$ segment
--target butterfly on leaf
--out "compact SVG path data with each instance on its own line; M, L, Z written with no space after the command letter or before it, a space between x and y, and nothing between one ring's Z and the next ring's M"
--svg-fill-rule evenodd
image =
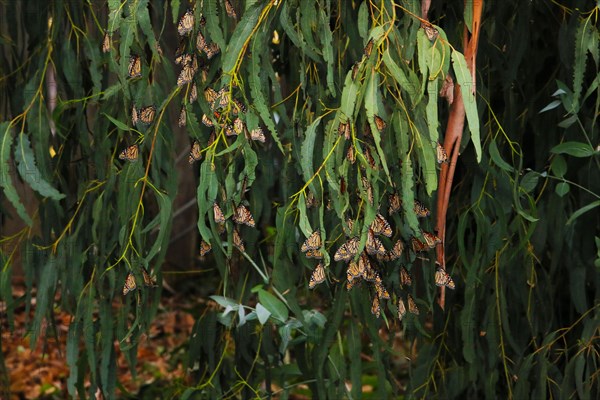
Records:
M266 143L266 138L262 128L258 127L257 127L250 132L250 139L254 141L258 141L262 143Z
M414 237L411 240L411 246L413 250L415 253L422 252L429 250L429 246L425 243Z
M387 237L391 237L392 233L392 229L389 223L382 215L378 213L373 221L370 226L370 228L374 235L383 235Z
M442 287L446 287L453 290L455 289L455 284L451 277L442 267L438 265L436 268L435 277L435 282L437 286Z
M204 256L210 252L212 248L211 244L203 240L202 240L200 244L200 256Z
M346 284L346 288L348 291L352 289L356 284L360 282L359 280L354 280L352 281L347 281Z
M179 21L178 26L178 35L183 36L187 35L193 30L194 26L194 16L193 11L192 9L188 9L182 16Z
M305 240L301 247L301 252L306 252L310 250L316 250L321 248L322 244L320 231L316 230Z
M216 202L214 203L213 204L213 211L214 219L215 223L220 224L225 223L225 218L222 210Z
M122 291L123 295L127 295L130 292L136 289L137 285L133 273L129 272L126 278Z
M350 282L361 277L362 275L359 265L359 263L353 260L348 264L347 271L347 281Z
M372 314L379 318L381 313L380 302L379 297L377 296L373 296L373 299L371 309Z
M214 125L213 121L205 114L204 113L201 119L201 120L204 125L208 127L213 127Z
M209 87L207 87L204 91L204 96L206 100L209 105L214 111L213 105L218 96L218 92L213 89Z
M156 113L156 108L153 104L149 106L143 107L139 110L139 119L143 124L148 125L152 123L155 117Z
M373 49L374 43L373 39L370 39L364 49L364 54L366 57L370 57L371 54Z
M193 63L185 63L178 77L177 81L177 85L180 87L191 82L194 76L196 71L194 70Z
M390 215L394 214L400 210L402 206L402 202L400 196L396 193L391 193L388 198L389 206L388 211Z
M222 87L217 93L218 95L219 103L218 103L220 108L226 108L229 104L231 99L231 95L227 87Z
M367 237L367 240L365 248L366 252L371 255L382 255L386 253L386 249L384 247L382 243L375 235L373 231L369 229Z
M238 248L241 252L245 252L245 246L243 241L241 238L237 229L234 229L233 232L233 242L234 246Z
M437 143L436 152L437 158L437 162L439 163L443 163L448 162L448 155L444 147L438 141Z
M351 130L350 123L348 122L340 122L338 128L338 134L341 135L339 136L344 135L345 139L348 140L350 139L351 135Z
M344 227L344 230L347 236L350 236L352 233L354 226L354 220L350 218L347 218L346 221L346 226L348 227Z
M437 244L439 244L443 241L438 236L432 233L423 231L422 234L429 248L435 248Z
M194 162L198 161L202 158L201 147L199 142L198 141L194 141L191 147L188 160L189 164L193 164Z
M207 57L207 59L211 59L216 55L220 53L220 49L217 43L213 42L205 45L203 49Z
M358 251L359 239L358 237L354 237L343 244L343 245L339 247L334 256L334 261L349 261L356 255Z
M378 115L374 115L374 121L377 128L380 132L384 130L385 129L387 125L385 121L380 117Z
M119 156L119 159L134 162L138 159L139 152L139 148L137 144L134 144L122 150Z
M373 169L377 170L377 166L375 160L371 154L371 152L369 146L366 146L365 148L364 155L372 169Z
M198 96L198 93L196 83L193 83L189 93L189 102L191 103L197 100Z
M182 54L176 57L175 62L177 64L181 64L182 66L187 65L192 65L193 59L192 54L184 53L182 53Z
M142 274L145 286L157 287L157 283L156 278L151 276L146 269L142 267Z
M245 125L243 121L238 117L233 121L233 128L237 135L238 133L238 135L243 132L244 132L245 128Z
M307 258L322 259L323 257L323 255L321 251L319 250L308 250L305 255Z
M398 315L400 322L406 314L407 310L404 301L400 298L398 302Z
M128 72L128 76L131 78L136 78L141 76L142 75L141 68L141 59L139 55L132 54L129 58Z
M356 157L354 148L351 144L351 146L349 146L346 156L347 160L352 164L354 164L356 161Z
M132 109L131 113L132 123L135 127L139 121L139 112L135 105L136 104L132 105Z
M181 127L185 127L187 123L186 112L185 106L183 104L180 110L180 114L178 120L178 126Z
M314 270L311 275L311 277L309 283L309 289L312 289L317 285L325 281L326 277L325 272L325 270L322 263L319 263Z
M306 204L307 208L311 208L315 207L319 205L319 201L316 199L314 195L311 191L307 190L307 194L305 195L306 199Z
M106 32L103 39L102 50L103 53L107 53L109 52L111 47L110 36L109 36L108 32Z
M356 61L353 65L352 70L352 80L356 80L356 78L358 74L360 67L360 62Z
M390 297L389 293L386 289L384 285L382 283L376 282L375 285L375 289L377 293L377 297L378 297L381 299L390 299Z
M206 41L204 36L201 32L199 30L196 38L196 48L199 53L201 53L206 45Z
M417 200L415 200L413 209L417 217L427 217L430 215L430 211L421 202Z
M235 10L232 5L230 0L224 0L226 12L227 14L230 18L237 19L237 14Z
M400 269L400 282L401 286L411 286L412 282L412 278L411 278L410 274L406 268L402 266Z
M179 42L178 46L175 52L175 63L177 64L181 64L183 63L183 59L185 56L186 46L187 42L185 39L181 38Z
M439 33L439 32L434 26L430 24L422 23L421 26L423 28L426 35L428 39L432 42L438 37Z
M413 298L410 294L407 295L408 305L408 311L413 314L415 315L419 315L419 310Z
M369 204L373 205L373 192L372 187L370 183L367 178L363 176L362 179L362 183L363 187L365 190Z
M233 136L237 136L238 134L235 130L232 124L225 124L225 126L224 127L226 136L230 137Z
M232 110L234 115L236 115L239 113L246 113L247 109L246 106L237 99L234 99L233 102L233 106Z
M244 224L251 227L255 227L255 221L251 213L247 207L241 204L236 208L232 218L235 223L240 224Z
M387 262L396 260L401 257L404 247L404 243L400 240L398 240L393 247L393 248L382 255L377 255L378 260Z

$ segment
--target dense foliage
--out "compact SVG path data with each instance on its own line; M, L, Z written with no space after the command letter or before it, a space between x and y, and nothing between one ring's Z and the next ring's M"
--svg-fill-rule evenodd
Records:
M53 2L45 8L28 1L3 6L0 117L0 216L23 221L22 230L2 235L0 293L9 323L15 306L35 304L30 343L51 333L55 306L71 314L66 353L70 374L67 384L71 396L92 397L99 390L110 398L117 396L116 342L134 369L137 345L159 307L179 174L190 168L197 174L197 209L191 213L203 265L215 266L214 276L195 283L212 296L213 306L193 312L197 319L185 356L190 377L169 387L173 398L288 396L306 386L315 398L361 398L363 385L373 384L376 397L504 398L599 397L600 183L599 174L600 44L597 6L580 0L578 9L530 2L484 4L475 86L460 46L473 21L472 8L433 3L428 22L421 19L421 2L305 0L168 2L141 0L103 2ZM434 217L440 165L448 162L439 147L448 116L449 81L459 86L467 115L444 241L448 276L436 271ZM10 287L16 267L22 266L28 292L15 298ZM440 283L448 287L444 311L437 304Z

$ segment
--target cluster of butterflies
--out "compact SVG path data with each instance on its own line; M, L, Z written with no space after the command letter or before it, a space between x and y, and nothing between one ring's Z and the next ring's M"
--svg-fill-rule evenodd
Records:
M129 272L126 278L122 291L123 295L126 295L137 288L137 286L134 274L131 272ZM141 267L143 279L146 286L155 287L157 286L156 278L152 277L147 271L144 267Z
M360 243L360 236L351 236L354 228L354 223L353 219L348 219L344 228L346 235L350 237L334 253L334 262L348 262L346 287L349 291L359 282L364 281L373 288L375 294L372 301L371 312L379 318L381 311L381 300L390 300L390 295L386 288L373 260L377 262L388 262L398 260L403 254L405 246L403 240L397 240L389 250L385 247L379 236L391 238L394 234L390 222L379 212L367 229L367 239L363 250L359 255ZM323 242L321 238L321 232L317 229L302 244L300 250L306 257L321 260L323 256ZM423 241L415 237L411 237L411 249L416 253L427 251L435 248L437 244L441 243L441 239L434 233L422 231ZM406 302L400 296L398 302L398 315L401 321L407 311L416 314L420 313L412 295L406 294ZM309 282L309 288L312 289L326 280L326 271L323 263L319 262L312 273ZM448 273L438 265L435 274L435 281L437 286L444 286L451 289L455 288L454 282ZM388 198L389 207L387 212L391 215L401 210L402 204L400 196L396 193L391 193ZM430 215L430 211L420 202L415 200L413 210L418 217L423 218ZM412 280L409 273L403 265L400 269L400 279L401 289L405 286L411 286Z
M240 204L235 208L231 218L234 223L238 225L244 225L255 228L256 223L249 209L244 204ZM220 233L225 231L224 225L226 221L224 213L218 203L214 202L213 205L213 214L214 222L218 225ZM242 252L245 252L245 245L236 226L233 230L233 245ZM210 252L212 248L210 243L202 240L200 244L200 256L204 256Z

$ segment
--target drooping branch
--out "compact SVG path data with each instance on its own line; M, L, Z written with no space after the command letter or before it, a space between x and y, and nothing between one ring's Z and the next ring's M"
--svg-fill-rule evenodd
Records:
M459 83L455 83L443 145L450 157L449 163L443 163L441 168L438 192L436 220L436 231L442 241L437 247L437 261L441 267L445 269L445 250L446 218L454 174L460 146L465 120L465 109ZM465 7L472 7L473 23L470 31L465 25L463 35L463 43L467 65L471 74L471 92L475 92L476 57L479 37L479 30L483 5L483 1L471 2L465 0ZM445 288L441 286L438 301L441 308L445 308Z

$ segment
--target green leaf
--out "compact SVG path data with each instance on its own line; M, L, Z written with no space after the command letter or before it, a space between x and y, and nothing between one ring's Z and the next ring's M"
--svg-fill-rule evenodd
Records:
M571 224L572 222L583 214L599 206L600 206L600 200L597 200L575 211L567 221L566 224L567 225Z
M30 187L44 197L50 198L57 201L65 198L65 195L61 193L53 187L47 181L43 179L42 175L36 165L28 137L22 132L18 137L18 141L16 145L15 154L15 159L17 163L17 167L20 174L24 181L28 183Z
M305 136L301 146L301 150L300 165L302 171L303 177L305 182L308 182L314 174L313 163L314 153L314 149L317 132L317 128L321 122L321 118L316 118L307 128L305 132Z
M239 58L243 56L241 52L244 47L245 43L250 41L252 32L255 28L262 10L262 3L256 3L246 9L240 21L237 25L226 50L223 55L223 66L222 68L225 73L225 77L234 72L234 70Z
M0 125L0 133L2 136L0 140L0 185L3 189L4 194L13 206L22 220L29 226L32 226L32 221L20 199L12 180L12 176L15 172L11 168L10 156L13 139L9 122L2 122Z
M482 153L481 145L479 121L475 92L475 82L472 81L470 72L467 66L466 61L463 55L456 51L452 51L452 62L457 81L460 86L463 101L467 120L473 144L475 149L477 161L480 162Z
M551 152L557 154L567 154L572 156L581 158L590 156L596 153L593 148L593 147L585 143L572 141L568 141L555 146L551 150Z
M499 152L496 144L495 140L490 141L489 149L489 153L492 160L498 167L505 171L509 172L513 172L514 170L512 166L505 161L504 161Z
M381 116L379 109L383 109L383 105L380 107L378 99L380 98L378 89L379 83L378 74L372 73L367 84L365 100L365 107L371 128L371 130L380 160L383 168L388 178L388 182L392 185L392 179L390 175L384 152L381 145L381 134L374 120L375 115Z
M326 78L329 91L332 96L336 97L336 91L334 83L334 65L333 34L330 28L330 15L328 15L322 7L319 11L320 20L321 44L322 45L323 57L327 65L327 73Z
M218 44L220 49L226 49L226 42L220 24L219 18L219 14L217 10L217 0L206 0L203 7L204 15L206 19L206 29L210 34L211 39Z
M268 320L271 315L272 315L271 312L260 303L257 303L256 308L256 313L259 321L261 325L264 325Z
M341 99L340 111L343 117L344 122L348 119L353 120L354 112L358 94L359 87L352 78L352 73L350 70L346 75L344 86Z
M275 296L261 288L258 292L259 301L273 316L277 320L283 323L288 319L289 312L285 304Z
M104 113L102 114L107 117L115 126L121 130L126 131L126 132L130 130L130 128L124 123Z
M407 94L411 100L412 105L415 106L420 101L421 95L420 85L417 76L409 70L408 75L395 63L388 49L385 49L383 56L383 60L385 65L394 79Z
M555 188L555 192L561 197L565 196L570 190L570 186L568 183L564 182L560 182Z
M530 171L523 177L520 183L521 188L527 193L529 193L533 191L537 185L539 179L539 175L538 173L534 171Z
M555 157L554 155L551 165L551 169L554 174L558 177L563 178L567 171L567 164L564 157L560 155L556 155Z

